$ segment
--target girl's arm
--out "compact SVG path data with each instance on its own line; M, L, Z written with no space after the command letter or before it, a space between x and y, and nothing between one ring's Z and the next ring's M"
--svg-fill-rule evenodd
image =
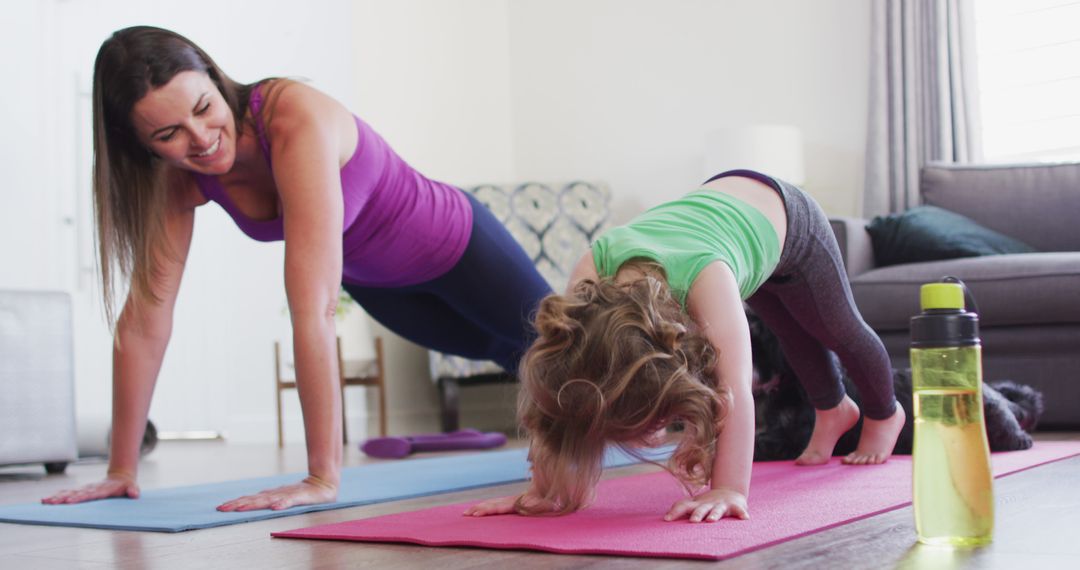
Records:
M752 465L755 424L753 399L751 394L752 362L749 329L737 283L729 267L721 262L713 262L701 272L691 287L688 300L689 313L717 352L718 359L716 371L720 385L726 389L729 398L721 430L718 435L710 489L695 497L678 501L665 516L666 521L689 515L691 522L714 521L726 516L748 519L747 502Z
M155 303L129 295L116 324L113 351L113 399L109 465L105 481L62 492L42 500L46 504L74 503L116 496L138 497L139 489L136 480L140 447L146 425L152 395L171 333L174 307L191 241L195 207L206 202L188 175L179 173L169 182L168 191L171 198L164 225L164 235L170 255L157 256L152 287L161 302Z
M309 476L301 482L233 500L218 506L221 511L242 511L268 508L278 510L298 505L328 502L336 499L342 461L342 427L340 383L335 344L335 312L342 275L343 202L340 174L340 158L355 146L355 126L351 114L330 97L302 84L277 85L282 90L267 99L274 102L268 127L274 178L281 204L285 238L285 284L292 326L297 381L305 428Z

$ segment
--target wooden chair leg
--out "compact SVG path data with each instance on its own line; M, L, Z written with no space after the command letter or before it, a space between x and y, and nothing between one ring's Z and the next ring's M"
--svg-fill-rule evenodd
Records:
M341 338L337 336L336 340L337 362L338 360L341 400L342 434L343 444L348 445L347 424L345 394L346 381L344 361L342 351Z
M458 394L459 385L455 378L444 377L439 379L438 384L439 384L441 400L441 415L442 431L445 433L456 431L459 427Z
M280 359L280 343L275 341L274 346L275 370L276 407L277 415L277 431L278 445L279 449L283 448L283 427L282 400L281 396L282 388L281 368Z
M375 337L375 344L377 371L378 404L379 424L379 432L381 437L386 437L388 433L388 422L386 406L386 380L382 341L381 337Z

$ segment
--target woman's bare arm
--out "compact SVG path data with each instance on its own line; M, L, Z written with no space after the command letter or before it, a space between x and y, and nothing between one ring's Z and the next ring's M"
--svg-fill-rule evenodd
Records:
M303 84L288 84L278 94L268 129L274 178L283 211L285 242L285 284L292 325L297 381L304 421L307 448L309 477L300 483L266 491L224 503L218 510L282 509L297 505L327 502L336 498L342 460L342 432L340 382L336 353L335 312L342 275L342 247L343 203L339 163L347 137L343 135L343 125L356 130L351 115L333 99Z
M116 324L113 351L113 401L109 464L106 480L77 489L65 491L44 499L47 504L74 503L115 496L138 497L139 491L136 481L140 448L153 393L165 352L171 336L174 308L191 242L195 207L205 202L189 175L177 172L168 185L170 200L164 223L164 238L168 244L156 258L152 286L158 302L129 295Z

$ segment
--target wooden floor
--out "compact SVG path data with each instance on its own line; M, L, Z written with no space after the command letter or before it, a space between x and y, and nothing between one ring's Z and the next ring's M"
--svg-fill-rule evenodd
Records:
M519 484L174 534L0 524L0 569L132 568L260 568L432 568L440 570L485 567L526 569L537 568L591 568L716 567L725 569L794 568L987 568L1080 569L1080 456L1006 477L996 484L997 518L994 544L977 550L962 552L916 545L911 508L904 508L717 563L670 560L561 555L527 552L271 539L270 532L417 509L508 494L522 489ZM143 489L174 486L303 471L305 460L301 445L281 451L272 446L246 446L204 442L163 442L143 463L141 477ZM104 463L73 464L65 475L45 477L40 466L0 469L0 504L29 502L61 489L100 479L105 471ZM368 462L353 445L346 451L346 466ZM613 470L607 476L619 476L656 469L637 466ZM1048 433L1038 438L1080 440L1080 433Z

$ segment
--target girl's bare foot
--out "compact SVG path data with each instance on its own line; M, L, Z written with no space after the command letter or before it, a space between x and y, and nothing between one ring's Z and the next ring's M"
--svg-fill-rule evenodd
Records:
M902 407L897 404L895 413L890 417L883 420L875 420L868 418L864 418L862 429L857 449L842 460L844 464L865 465L884 463L891 455L897 439L905 423L906 415Z
M828 462L832 455L835 446L840 437L856 424L860 416L859 409L855 402L845 395L842 401L836 407L826 410L815 410L815 423L809 444L799 457L794 461L798 465L820 465Z

